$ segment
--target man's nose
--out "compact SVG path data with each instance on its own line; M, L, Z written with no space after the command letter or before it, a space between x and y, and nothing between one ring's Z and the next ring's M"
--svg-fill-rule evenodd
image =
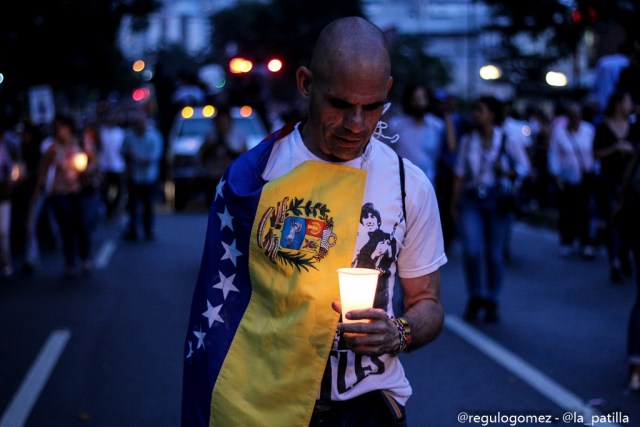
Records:
M353 133L359 133L363 131L365 122L364 119L364 110L360 107L353 107L348 110L345 114L344 121L344 127Z

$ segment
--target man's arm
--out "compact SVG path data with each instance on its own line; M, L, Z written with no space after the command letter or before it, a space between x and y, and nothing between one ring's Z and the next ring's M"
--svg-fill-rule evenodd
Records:
M405 313L402 317L406 319L411 329L412 335L411 345L407 349L408 351L422 347L435 339L440 333L442 329L444 320L444 311L441 302L440 275L440 270L435 271L422 277L408 279L404 277L400 279L404 295L403 301L405 309Z

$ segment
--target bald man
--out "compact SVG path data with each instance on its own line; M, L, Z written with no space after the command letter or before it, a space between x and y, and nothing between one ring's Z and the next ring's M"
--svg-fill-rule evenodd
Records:
M407 424L404 407L412 391L398 357L399 352L415 350L436 339L443 326L439 268L447 262L435 194L425 174L373 136L382 115L392 83L391 68L385 38L378 28L362 18L350 17L334 20L321 32L308 67L300 67L296 73L297 90L309 102L307 119L287 125L238 158L227 170L219 185L211 208L204 253L194 295L184 352L183 425L268 426L402 426ZM337 268L350 266L377 270L378 278L373 308L342 313ZM394 313L392 301L397 278L403 290L404 313ZM295 225L295 239L287 239Z

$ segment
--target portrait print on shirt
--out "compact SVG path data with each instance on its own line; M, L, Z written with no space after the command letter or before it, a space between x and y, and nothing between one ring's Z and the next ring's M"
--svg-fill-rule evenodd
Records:
M356 254L352 266L358 268L368 268L378 270L380 273L374 301L374 308L388 309L389 297L389 278L391 274L390 268L397 258L397 243L395 231L400 221L396 222L392 230L383 230L381 226L383 222L380 212L376 209L373 203L368 202L362 206L360 218L360 228L358 233L357 248Z

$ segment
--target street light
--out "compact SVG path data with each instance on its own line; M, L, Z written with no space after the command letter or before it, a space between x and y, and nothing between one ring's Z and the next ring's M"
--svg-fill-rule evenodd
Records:
M236 74L248 73L253 67L253 63L249 60L239 57L237 57L230 60L229 65L229 69L231 73Z
M555 87L563 87L568 84L568 80L565 74L561 72L553 71L548 71L545 77L545 80L548 85Z
M283 66L283 62L279 59L275 58L270 59L267 64L267 68L271 73L276 73L282 70Z
M483 80L496 80L500 78L501 76L501 71L497 66L489 64L484 66L480 68L479 72L480 76Z
M145 68L145 62L142 60L136 60L133 64L132 68L134 72L142 72Z

